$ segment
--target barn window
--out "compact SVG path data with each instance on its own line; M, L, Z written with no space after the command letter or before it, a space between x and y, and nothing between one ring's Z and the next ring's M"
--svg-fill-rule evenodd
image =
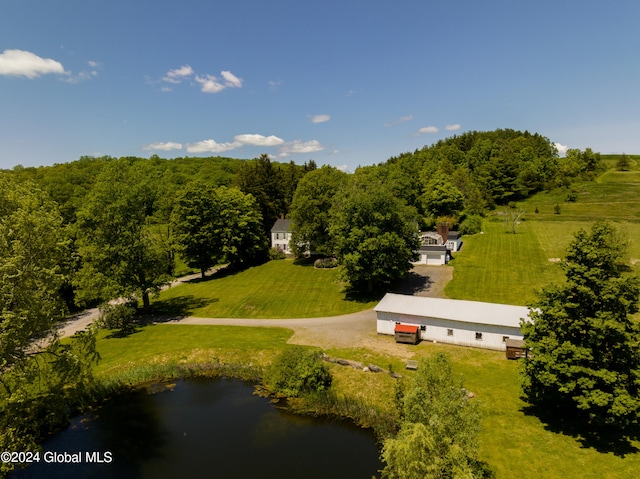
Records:
M447 335L449 336L453 336L454 332L453 333L453 329L447 329Z
M509 336L503 336L502 338L502 342L505 343L506 343L506 342L509 338Z
M481 341L483 338L483 333L479 332L476 332L475 335L475 339L479 341Z

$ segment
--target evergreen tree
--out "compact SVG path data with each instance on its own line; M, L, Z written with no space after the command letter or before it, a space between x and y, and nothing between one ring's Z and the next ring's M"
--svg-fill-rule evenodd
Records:
M524 323L522 327L525 341L530 353L524 364L524 392L529 403L585 423L593 430L605 428L621 433L637 430L640 410L640 324L630 316L637 312L640 280L635 276L621 274L621 266L618 262L625 245L614 227L607 223L595 223L589 233L583 230L578 231L562 264L567 280L564 285L547 287L540 293L531 313L532 322Z

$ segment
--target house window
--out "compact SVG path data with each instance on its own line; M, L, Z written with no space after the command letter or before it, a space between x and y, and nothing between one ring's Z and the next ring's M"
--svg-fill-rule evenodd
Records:
M482 341L483 337L483 333L479 332L476 332L475 335L475 339L479 341Z
M505 343L506 343L506 342L509 338L509 336L503 336L502 338L502 342Z
M453 329L447 329L447 335L449 336L453 336L454 334Z
M276 239L280 239L280 234L278 233L276 233Z

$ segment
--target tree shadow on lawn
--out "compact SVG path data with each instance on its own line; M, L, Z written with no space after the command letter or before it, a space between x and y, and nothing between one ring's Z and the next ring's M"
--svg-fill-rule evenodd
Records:
M151 304L148 312L141 316L140 323L145 324L167 322L184 318L192 315L195 310L219 301L217 298L206 298L196 297L192 295L185 295L172 298L156 301Z
M374 301L379 301L386 293L386 288L376 288L372 291L367 291L366 283L360 283L358 282L353 285L349 286L344 289L344 300L360 303L368 303Z
M257 266L257 264L241 263L236 263L227 265L216 270L211 274L202 278L201 276L184 282L191 284L196 284L210 281L223 278L229 276L231 276L244 271L254 266Z
M640 433L629 435L622 434L612 429L603 429L595 430L585 421L564 410L545 408L541 406L527 405L520 410L527 416L533 416L539 419L545 429L554 433L569 436L575 439L583 448L594 449L600 453L612 453L616 456L623 457L640 452L639 448L631 443L640 439Z

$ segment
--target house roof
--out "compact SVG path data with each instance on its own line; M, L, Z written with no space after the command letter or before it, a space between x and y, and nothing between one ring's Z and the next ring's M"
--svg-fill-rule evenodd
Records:
M421 245L419 248L419 252L446 252L447 250L447 246L445 245Z
M506 347L521 348L525 348L525 344L524 340L521 340L508 338L505 342L506 343Z
M377 312L383 312L444 319L471 323L515 327L520 327L520 319L529 317L529 307L471 301L424 297L387 293L383 298L373 309Z
M290 230L290 220L288 219L283 219L279 218L274 224L272 228L271 227L271 232L289 232Z

